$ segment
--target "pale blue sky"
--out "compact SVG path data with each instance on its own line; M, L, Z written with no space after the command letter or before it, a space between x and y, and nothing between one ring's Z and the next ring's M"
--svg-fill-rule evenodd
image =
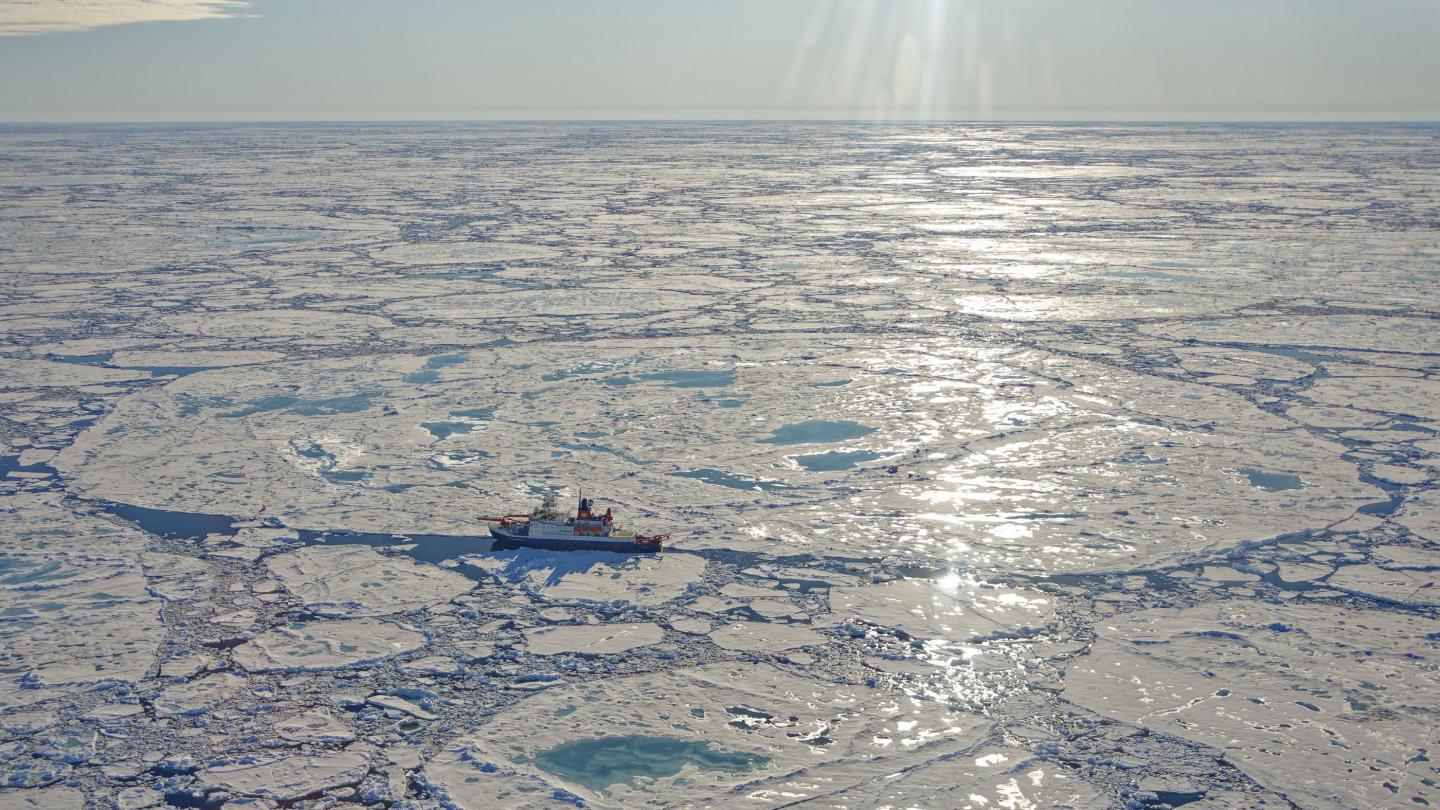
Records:
M1061 119L1438 120L1440 110L1440 0L405 0L0 0L0 53L0 120L121 120L611 118Z

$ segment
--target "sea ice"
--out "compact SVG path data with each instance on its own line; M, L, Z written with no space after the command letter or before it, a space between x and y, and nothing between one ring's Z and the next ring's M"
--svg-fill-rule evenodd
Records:
M803 625L751 622L730 622L710 632L709 637L716 645L726 649L734 650L774 652L824 644L828 640L824 637Z
M0 810L81 810L85 805L85 794L79 790L63 786L56 786L26 791L0 791Z
M1074 660L1066 673L1064 694L1067 700L1117 720L1212 745L1258 783L1305 806L1342 808L1383 806L1398 800L1424 804L1440 800L1435 784L1440 774L1434 763L1415 754L1431 745L1427 716L1440 684L1416 650L1435 650L1424 617L1380 612L1359 613L1335 607L1225 602L1181 610L1144 611L1102 621L1095 627L1099 639L1086 656Z
M222 673L166 687L154 700L154 710L157 717L187 716L201 714L227 701L247 687L247 681L242 677L228 673Z
M46 698L45 687L139 681L150 668L165 632L160 622L161 602L148 594L146 578L138 571L138 560L48 561L28 556L0 557L0 606L8 620L0 628L0 640L4 640L7 675L0 690L0 706ZM22 678L27 689L15 689Z
M516 583L524 590L543 600L560 603L591 604L629 603L644 606L660 605L682 596L700 576L706 564L704 559L695 555L671 552L655 556L618 555L606 552L556 553L524 549L514 552L496 552L481 564L502 578Z
M1344 591L1372 596L1379 599L1413 606L1428 607L1440 606L1440 588L1435 587L1440 580L1435 571L1419 571L1389 570L1372 565L1348 565L1340 568L1324 581L1327 586Z
M797 788L786 800L802 799L860 784L871 767L877 774L975 745L986 736L988 725L977 717L949 712L940 704L917 704L865 687L814 683L761 664L720 664L551 689L528 699L524 710L511 710L486 720L473 733L452 742L424 766L424 779L442 799L459 808L550 806L554 790L572 792L594 807L670 806L705 801L744 802L746 796L762 793L770 783L786 784L797 774L834 763L836 780L822 790ZM632 771L621 758L574 756L559 775L545 753L575 741L625 737L659 740L657 750L681 757L663 771L649 771L649 757L638 758ZM530 717L547 717L543 730L536 729Z
M0 132L6 351L0 361L0 759L7 763L0 807L373 805L404 807L588 806L1405 807L1436 803L1434 625L1440 455L1434 269L1435 133L1424 127L591 125L556 124L12 129ZM628 528L672 535L660 555L493 550L483 517L527 510L549 491L572 503L581 485Z
M345 724L328 711L321 709L315 709L276 723L275 730L283 738L293 742L327 744L340 744L347 743L355 739L355 733Z
M245 796L267 797L282 802L290 802L316 794L327 789L358 783L369 771L368 759L362 754L349 752L318 752L290 755L258 761L216 765L201 771L198 778L209 787Z
M419 563L406 557L381 555L369 546L331 546L317 545L268 558L265 564L278 580L318 615L337 617L378 616L416 611L446 601L469 590L475 584L462 575Z
M641 623L584 625L567 625L538 628L526 632L526 641L529 651L537 655L548 656L564 654L595 655L612 655L659 643L663 635L661 628L653 622Z
M996 808L1053 808L1069 810L1096 810L1111 806L1103 795L1065 769L1021 749L985 746L981 743L924 759L897 771L893 763L884 761L827 763L806 770L800 777L770 782L745 797L751 801L779 807L798 796L811 797L801 806L839 810L861 807L952 808L956 810L992 810Z
M250 672L283 671L309 671L347 668L375 662L421 649L428 643L425 636L410 629L375 619L346 619L304 622L267 631L245 642L235 649L233 658L236 663Z
M939 580L905 579L879 585L831 588L832 622L842 622L854 618L886 628L895 628L919 639L961 642L971 642L1000 637L1021 637L1035 633L1053 621L1054 601L1039 592L1000 587L957 576L948 576Z

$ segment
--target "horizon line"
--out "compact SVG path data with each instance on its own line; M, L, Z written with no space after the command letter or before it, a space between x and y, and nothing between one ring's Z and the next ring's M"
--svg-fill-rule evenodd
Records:
M651 123L680 124L827 124L893 126L917 126L952 124L975 125L1093 125L1097 124L1158 125L1413 125L1440 124L1440 114L1424 118L1105 118L944 118L918 119L832 118L756 118L752 117L714 118L617 117L613 118L480 118L476 117L360 118L280 118L268 117L246 118L102 119L0 119L0 126L131 126L281 124L291 125L360 124L640 124Z

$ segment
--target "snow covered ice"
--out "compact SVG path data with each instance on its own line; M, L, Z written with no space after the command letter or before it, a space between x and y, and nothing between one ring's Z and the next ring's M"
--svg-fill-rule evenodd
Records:
M1433 126L410 125L0 129L0 264L7 286L0 319L0 809L55 807L780 807L1423 807L1440 802L1436 611L1440 609L1440 286L1440 154ZM658 556L493 548L480 517L526 510L551 490L574 499L581 488L629 528L673 535Z

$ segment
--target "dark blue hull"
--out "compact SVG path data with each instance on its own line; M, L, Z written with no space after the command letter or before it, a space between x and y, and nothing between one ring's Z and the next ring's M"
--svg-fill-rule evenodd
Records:
M532 537L526 534L516 534L498 527L490 527L490 533L500 545L527 547L551 550L595 550L622 553L654 553L659 550L656 545L639 543L632 540L617 540L600 537L592 538L566 538Z

